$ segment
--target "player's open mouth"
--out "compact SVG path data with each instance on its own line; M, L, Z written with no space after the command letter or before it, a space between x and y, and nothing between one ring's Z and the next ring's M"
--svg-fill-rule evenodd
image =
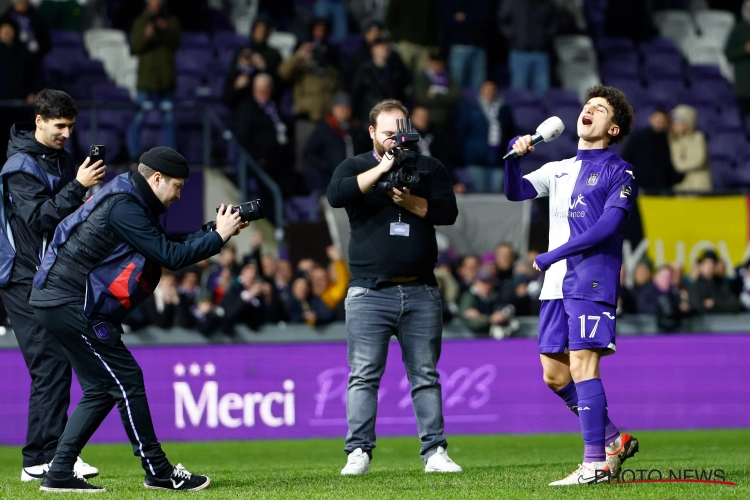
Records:
M592 124L593 122L593 120L588 115L584 115L581 120L583 125L587 126Z

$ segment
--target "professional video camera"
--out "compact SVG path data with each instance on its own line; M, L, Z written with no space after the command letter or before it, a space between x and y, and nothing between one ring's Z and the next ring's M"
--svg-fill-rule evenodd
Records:
M265 212L260 199L256 199L233 207L232 212L240 214L241 222L249 222L265 218ZM211 221L203 225L204 231L214 231L216 227L215 221ZM218 214L219 208L216 209Z
M419 142L419 133L414 130L410 120L399 119L397 122L397 133L389 139L397 143L385 153L394 156L394 166L380 178L374 187L376 192L385 193L394 188L401 190L408 188L410 189L421 181L429 173L426 171L420 171L415 167L415 163L417 155L416 152L406 148Z

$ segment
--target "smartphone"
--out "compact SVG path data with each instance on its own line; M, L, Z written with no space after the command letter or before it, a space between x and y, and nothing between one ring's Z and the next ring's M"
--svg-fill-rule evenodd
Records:
M89 153L90 160L90 166L100 160L105 160L106 147L103 145L90 145L90 155Z

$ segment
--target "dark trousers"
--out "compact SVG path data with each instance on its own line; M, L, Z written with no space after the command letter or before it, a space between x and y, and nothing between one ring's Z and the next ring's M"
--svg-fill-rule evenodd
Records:
M58 339L71 363L84 395L72 414L59 441L50 472L60 474L72 472L74 463L81 450L114 406L117 405L124 427L133 448L134 455L141 458L142 466L148 475L165 478L172 472L172 468L156 437L146 395L142 371L131 353L121 340L121 326L108 322L101 323L87 320L83 314L81 306L71 304L50 308L34 308L34 312L40 323Z
M58 442L67 422L67 412L70 402L70 390L72 378L71 366L59 342L42 327L29 304L31 285L21 284L11 284L8 288L2 289L2 297L9 318L31 378L26 444L22 450L24 468L51 462L58 444Z

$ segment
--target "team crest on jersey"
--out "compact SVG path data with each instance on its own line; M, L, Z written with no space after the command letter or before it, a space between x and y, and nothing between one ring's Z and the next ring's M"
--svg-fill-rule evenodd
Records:
M589 185L595 185L597 184L600 173L593 173L589 174L586 180L586 184Z

